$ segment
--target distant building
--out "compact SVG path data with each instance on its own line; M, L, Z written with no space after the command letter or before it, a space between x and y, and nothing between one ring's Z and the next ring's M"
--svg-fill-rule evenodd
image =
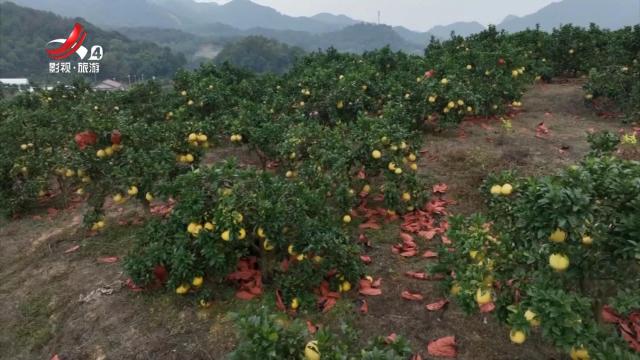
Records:
M4 86L17 86L18 90L19 91L23 91L22 87L24 86L28 91L29 87L29 82L27 78L0 78L0 83Z
M94 87L95 90L104 91L113 91L126 90L126 86L118 81L108 79L103 81L95 86Z

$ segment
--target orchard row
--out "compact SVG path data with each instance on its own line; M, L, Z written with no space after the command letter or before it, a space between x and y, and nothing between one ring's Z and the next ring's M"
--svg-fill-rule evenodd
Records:
M535 81L562 75L584 74L598 59L610 65L633 66L638 47L638 27L613 32L567 26L551 34L535 30L509 35L491 29L470 37L430 43L423 56L413 56L384 49L359 55L339 53L333 50L304 56L289 73L281 76L259 75L226 66L203 65L199 70L178 72L171 90L154 83L139 85L126 92L93 92L84 83L18 96L2 101L0 131L0 200L7 215L18 215L45 197L66 201L75 193L86 198L89 207L84 224L94 231L103 231L110 226L104 217L105 199L119 205L132 200L147 206L155 200L177 199L177 205L167 219L150 221L127 264L128 271L140 285L158 281L183 294L200 291L207 279L222 280L245 258L252 256L260 261L247 266L261 274L244 277L249 292L258 292L263 275L276 280L288 305L328 280L331 290L346 289L362 275L348 226L364 202L379 204L389 218L421 207L428 198L417 172L421 133L426 127L454 125L469 117L503 115L518 110L523 92ZM261 159L261 169L242 169L232 163L207 168L201 159L213 147L228 145L247 147ZM300 265L295 277L286 268Z

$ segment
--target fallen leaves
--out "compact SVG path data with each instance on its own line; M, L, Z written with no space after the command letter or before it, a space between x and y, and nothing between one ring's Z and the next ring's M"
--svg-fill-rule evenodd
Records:
M165 267L161 265L156 265L153 270L153 273L155 278L157 282L161 285L166 283L168 279L168 273Z
M362 302L358 308L358 311L363 314L367 314L369 310L368 303L366 300L367 299L362 299L358 301Z
M627 342L630 347L637 352L640 352L640 312L637 311L629 315L627 319L619 323L619 329L623 337Z
M628 344L630 348L637 352L640 352L640 311L635 311L631 313L625 318L624 316L617 314L611 306L605 304L601 311L601 316L604 322L617 324L619 332L623 338Z
M487 313L492 312L495 308L495 304L492 302L490 302L479 306L480 312L483 313Z
M434 194L443 194L447 192L448 190L448 185L444 183L442 183L434 185L432 190Z
M430 250L428 250L423 253L422 257L430 259L439 257L438 256L438 253Z
M406 273L405 271L405 276L415 279L422 280L441 280L445 278L445 275L440 273L435 274L431 275L424 272L408 271Z
M111 264L117 262L119 259L120 258L116 256L113 256L109 257L101 257L96 259L97 262L103 264Z
M286 307L284 304L280 290L276 290L275 292L276 302L276 307L281 311L286 311Z
M318 326L314 324L309 320L307 320L306 323L308 332L313 335L314 334L319 330L319 326Z
M401 297L406 300L413 301L422 301L424 298L421 294L408 291L409 290L406 290L401 293Z
M77 251L80 247L80 245L75 245L71 247L64 251L65 254L71 253Z
M537 125L536 130L536 135L534 135L538 138L543 138L548 135L549 135L549 130L547 126L546 126L544 122L541 122Z
M429 304L425 305L425 308L430 311L435 311L443 309L448 303L449 301L446 299L441 299L439 300L438 300Z
M607 323L617 323L622 320L621 318L615 311L612 307L608 305L604 305L602 309L601 310L601 316L603 321Z
M597 116L602 117L607 119L611 119L616 118L621 116L622 114L621 112L613 111L607 108L610 107L605 103L604 103L598 99L594 99L592 102L592 105L595 111Z
M445 200L441 199L432 199L431 201L427 203L425 210L430 213L433 214L443 215L447 215L446 206L447 206L449 202Z
M175 204L175 200L171 199L170 199L165 203L154 203L154 204L150 206L150 213L157 216L166 217L170 215L172 211Z
M571 148L570 146L566 145L561 145L558 149L558 150L560 154L564 154L568 152Z
M381 207L373 208L368 208L368 200L369 192L362 192L360 195L362 199L358 207L352 211L352 217L361 216L365 219L359 226L360 230L370 229L377 230L382 228L381 221L387 223L396 219L397 215L388 213L387 210ZM384 195L380 194L369 200L376 202L380 202L384 201Z
M406 233L401 232L400 235L402 242L401 244L397 244L392 246L392 252L400 255L404 257L411 257L417 255L418 251L417 245L411 235Z
M494 128L489 125L485 123L480 123L479 126L483 129L487 131L489 131L494 130L492 129Z
M457 355L456 343L455 336L446 336L429 342L427 348L428 354L432 356L437 357L455 358Z
M57 216L57 215L59 212L59 210L58 209L49 207L50 208L47 208L48 217L50 220Z
M110 139L113 145L120 145L121 143L122 134L121 133L119 130L116 129L111 132Z
M362 244L367 247L371 247L371 242L365 234L361 233L360 235L359 233L358 241L361 245Z
M135 292L140 292L144 290L143 288L135 284L131 278L129 278L125 280L124 285L132 291Z
M340 292L331 291L329 286L329 282L325 280L321 283L320 287L316 291L318 297L317 304L318 308L323 312L327 312L334 307L340 297Z
M236 292L236 297L243 300L250 300L262 294L262 279L260 271L257 268L257 259L254 257L248 257L250 258L240 259L237 266L237 270L227 276L227 280L235 281L238 285L238 289Z
M427 274L423 272L407 271L405 274L405 276L420 280L426 280L427 278Z
M87 146L96 144L97 140L97 134L92 131L87 130L76 134L74 138L75 141L80 150L84 150Z
M418 235L426 240L432 240L435 236L437 234L437 230L433 229L429 229L431 230L423 231L418 231Z
M371 229L376 230L381 229L381 225L373 220L367 220L369 221L360 224L359 227L359 228L363 230L366 229Z
M359 284L359 294L367 296L377 296L382 294L382 290L380 289L381 283L381 277L374 281L371 281L365 278L366 279L360 279Z
M397 338L397 334L396 333L392 333L385 337L385 342L388 344L392 344L396 342Z

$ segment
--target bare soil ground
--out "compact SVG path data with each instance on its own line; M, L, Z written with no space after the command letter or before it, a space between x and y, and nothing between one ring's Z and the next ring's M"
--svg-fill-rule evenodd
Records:
M221 359L232 350L236 340L232 322L227 317L228 311L237 311L247 305L234 300L232 290L221 288L212 307L206 310L197 309L191 301L160 293L146 294L134 292L123 286L122 258L127 252L140 225L130 225L130 220L141 216L141 209L111 209L109 216L109 231L93 237L79 228L82 206L54 213L42 213L11 221L0 221L0 359L50 359L55 353L64 359ZM588 150L585 134L588 128L617 130L622 124L617 120L602 120L583 107L580 83L572 81L563 84L537 85L525 96L523 112L512 119L513 131L506 134L499 120L482 123L464 123L461 128L425 137L425 155L420 159L423 175L434 183L444 182L449 185L448 197L457 202L449 209L455 213L468 214L483 209L477 188L488 173L511 168L524 175L546 174L580 159ZM367 268L370 275L383 278L383 296L367 298L370 312L366 315L350 315L361 335L362 343L375 336L395 333L408 337L415 351L426 357L426 343L441 336L456 335L459 346L459 359L563 359L535 335L523 346L511 345L507 330L490 316L465 316L453 303L440 312L426 312L424 304L442 297L436 283L409 279L402 274L409 270L423 270L429 259L402 259L390 251L391 245L397 243L398 224L394 223L379 231L370 233L374 248L369 252L374 262ZM257 162L242 149L233 151L226 149L214 152L209 161L233 155L252 163ZM315 318L320 322L334 322L355 298L355 293L335 310L336 314ZM403 290L418 291L426 297L424 302L407 302L399 296ZM536 138L536 127L541 121L549 128L550 134L543 138ZM100 258L116 256L121 259L114 263L101 263Z

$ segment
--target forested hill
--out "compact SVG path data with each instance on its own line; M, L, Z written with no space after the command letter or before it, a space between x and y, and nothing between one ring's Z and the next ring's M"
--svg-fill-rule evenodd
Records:
M10 2L0 3L0 33L2 37L0 44L0 77L23 77L38 81L53 77L48 75L48 67L49 59L45 52L45 46L50 40L58 38L67 38L75 22L80 22L87 31L85 46L100 45L104 48L104 56L100 63L100 73L96 76L97 80L109 78L126 79L128 75L142 75L146 78L157 77L171 77L177 69L186 63L183 54L175 54L168 48L161 47L151 42L135 41L117 32L103 30L82 19L63 18L52 13L21 7Z
M290 69L298 58L306 54L304 50L298 47L292 47L274 40L260 36L249 36L228 45L219 53L215 60L218 64L228 62L236 66L261 73L269 72L272 73L283 73Z

